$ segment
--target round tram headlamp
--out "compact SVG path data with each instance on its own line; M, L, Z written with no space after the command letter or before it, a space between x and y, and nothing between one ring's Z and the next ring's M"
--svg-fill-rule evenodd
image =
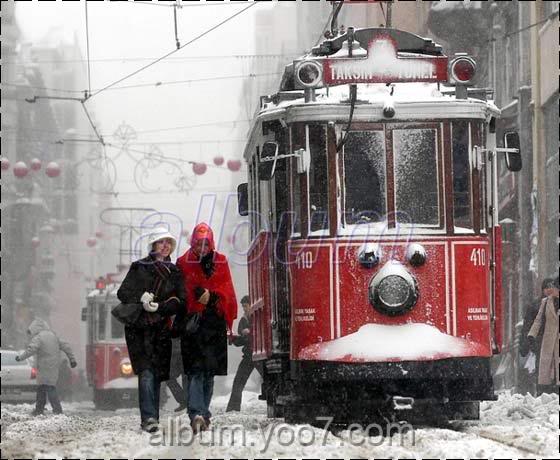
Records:
M120 368L121 374L126 377L130 376L134 373L133 372L132 366L130 362L123 362L122 364L121 362Z
M373 277L369 284L369 300L374 309L389 316L394 316L403 315L413 308L418 299L418 289L416 280L408 270L399 263L390 261Z
M318 63L314 61L302 61L296 65L296 69L295 72L297 81L303 86L309 88L315 87L320 85L322 81L323 75L323 71L322 66Z
M465 56L461 56L451 61L450 68L450 73L454 82L462 84L466 84L472 81L476 73L476 62L472 58Z
M407 249L406 254L406 258L412 266L417 267L423 265L426 261L427 257L425 248L421 244L415 243L411 243Z
M390 308L398 308L405 304L409 296L410 287L404 278L398 275L389 275L381 280L378 286L378 299L386 306Z

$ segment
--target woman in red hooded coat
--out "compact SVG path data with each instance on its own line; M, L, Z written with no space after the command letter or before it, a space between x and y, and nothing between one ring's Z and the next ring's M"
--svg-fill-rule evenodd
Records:
M177 265L182 273L187 293L187 317L195 313L201 314L197 332L182 338L181 347L185 372L189 377L189 387L187 392L189 417L195 432L206 429L210 422L211 415L209 407L213 391L214 375L227 375L227 329L231 330L233 322L237 315L237 302L227 259L224 255L216 251L212 229L205 222L196 226L192 233L190 249L177 260Z

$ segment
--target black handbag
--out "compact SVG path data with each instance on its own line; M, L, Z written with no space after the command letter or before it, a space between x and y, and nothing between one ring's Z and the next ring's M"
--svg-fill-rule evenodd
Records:
M196 312L188 316L185 325L184 332L188 335L192 335L196 333L200 327L201 313Z
M111 313L117 320L125 325L131 326L138 325L142 315L143 309L141 304L132 303L130 304L120 303L112 309Z

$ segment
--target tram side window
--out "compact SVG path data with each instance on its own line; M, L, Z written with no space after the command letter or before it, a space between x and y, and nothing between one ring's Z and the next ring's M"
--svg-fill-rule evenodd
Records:
M292 194L291 192L292 200L293 224L293 232L301 235L301 206L300 183L300 176L297 172L296 162L295 158L292 162Z
M107 309L106 305L102 304L97 304L96 312L97 314L97 340L106 340L106 329Z
M350 224L364 224L372 222L380 222L385 220L386 210L386 199L385 144L384 133L380 131L350 131L343 148L344 154L345 216L345 223Z
M309 191L310 221L310 230L313 231L327 229L329 225L328 218L328 165L327 160L326 129L324 126L309 126L309 131L311 162L308 175Z
M469 123L464 121L453 122L452 131L453 178L454 225L457 227L472 229L471 204L471 187L470 172L469 149Z
M395 185L397 221L404 223L412 223L422 225L434 226L439 225L439 199L436 133L435 129L398 129L393 131L393 147L395 170Z

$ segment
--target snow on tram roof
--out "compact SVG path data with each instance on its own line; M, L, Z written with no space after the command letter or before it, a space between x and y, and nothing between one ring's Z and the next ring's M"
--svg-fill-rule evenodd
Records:
M490 101L484 101L480 99L468 98L470 99L457 99L453 95L445 94L439 90L437 83L411 82L413 83L394 83L389 86L383 83L358 84L357 88L358 102L379 103L384 103L390 96L396 103L412 103L431 102L435 103L446 102L452 102L456 104L475 104L485 106L492 111L499 113L499 109ZM348 85L341 85L328 88L324 88L316 90L316 101L305 103L306 105L329 104L338 104L344 102L348 102L349 94L349 90ZM278 104L270 103L266 104L261 112L262 113L274 108L282 108L304 104L304 99L303 98L282 101ZM393 93L391 97L391 89L393 89Z

